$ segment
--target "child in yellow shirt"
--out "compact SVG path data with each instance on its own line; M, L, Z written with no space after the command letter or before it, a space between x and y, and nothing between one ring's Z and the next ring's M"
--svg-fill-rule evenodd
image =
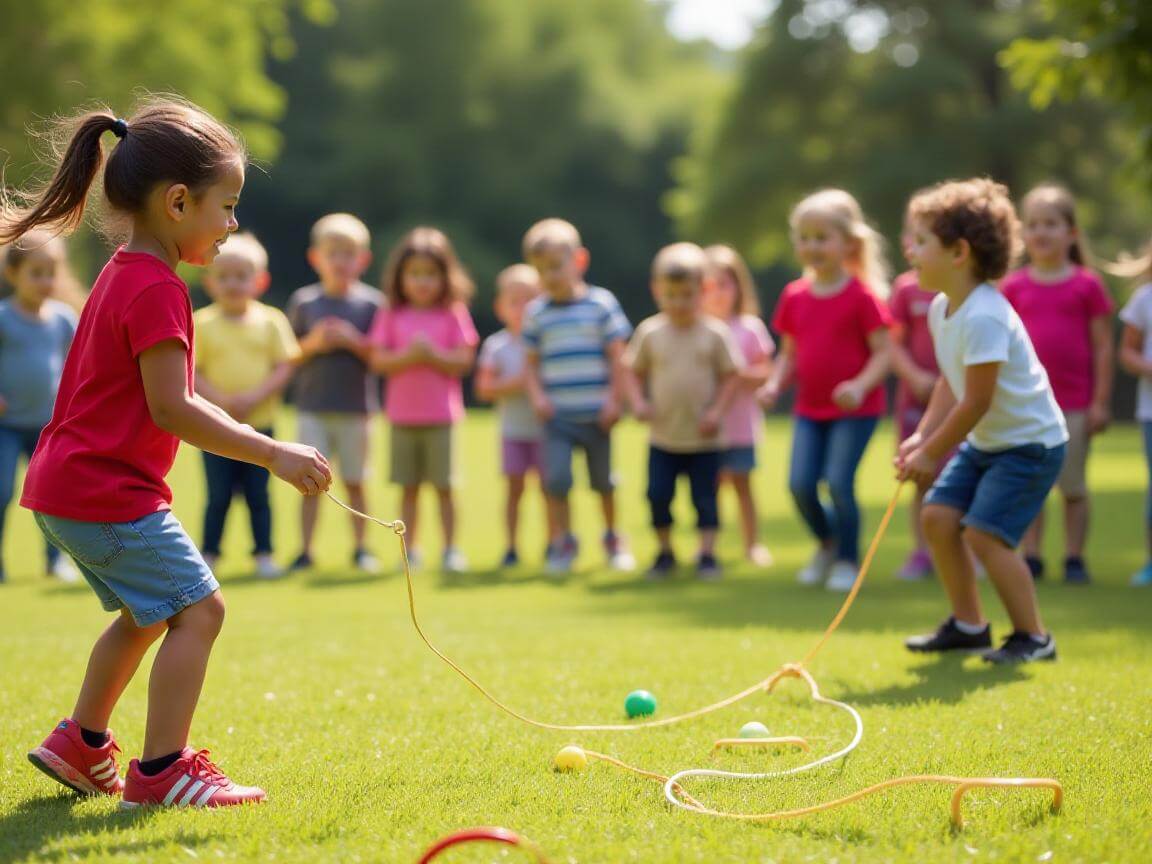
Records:
M205 287L214 302L194 314L196 391L228 412L233 418L271 436L282 393L290 379L300 350L285 313L256 300L268 287L267 252L251 234L235 234L227 240L205 274ZM203 452L208 491L202 546L203 557L213 569L220 556L220 544L227 515L234 493L242 490L249 510L257 575L262 578L278 578L282 572L273 559L271 538L272 520L268 490L269 472L263 467Z

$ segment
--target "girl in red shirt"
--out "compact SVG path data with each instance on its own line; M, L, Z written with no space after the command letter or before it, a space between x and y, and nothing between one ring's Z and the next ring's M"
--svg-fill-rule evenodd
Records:
M854 488L856 470L887 402L882 385L889 369L888 310L876 292L887 292L887 269L880 236L868 225L856 200L844 190L826 189L804 199L793 210L790 220L794 245L805 274L785 288L775 311L773 326L781 336L780 349L771 377L759 394L766 408L775 405L786 384L796 379L795 422L789 486L801 516L819 542L814 558L797 574L801 584L825 584L830 590L849 591L858 576L860 518ZM827 483L830 504L820 500L820 481Z
M179 262L205 266L237 226L235 211L244 181L246 153L234 134L196 106L169 98L145 102L127 121L103 109L86 113L69 122L63 155L48 186L22 209L5 207L0 216L0 243L12 242L41 225L58 232L72 230L82 221L91 183L103 165L104 204L112 217L107 233L124 241L100 274L83 311L64 368L53 416L29 465L22 500L49 541L74 558L106 610L120 613L94 645L75 709L28 757L38 769L82 795L123 795L123 805L218 806L263 800L263 790L235 785L201 752L186 745L212 646L224 620L224 605L215 576L170 510L171 493L164 480L181 440L222 456L262 465L306 495L326 492L332 477L325 459L312 448L278 442L239 423L194 393L192 312L187 288L173 270ZM142 757L131 761L125 782L119 775L116 743L107 725L113 709L149 646L163 635L150 676L148 716ZM106 160L101 140L107 131L119 139Z

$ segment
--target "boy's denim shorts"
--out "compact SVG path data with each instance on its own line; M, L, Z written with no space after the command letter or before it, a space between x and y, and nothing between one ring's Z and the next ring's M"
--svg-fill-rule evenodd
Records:
M543 439L543 486L546 494L556 497L567 496L573 484L572 461L574 450L581 449L585 454L590 486L597 492L608 493L614 491L615 481L611 466L611 436L601 428L596 420L577 421L554 417L546 422Z
M980 450L965 442L948 462L925 497L924 503L951 507L964 513L962 524L998 537L1011 548L1017 547L1026 531L1039 513L1062 468L1066 448L1063 444L1050 448L1034 443L994 452Z
M197 548L174 515L169 510L162 510L132 521L114 523L71 520L36 512L34 518L48 541L74 559L106 611L128 610L138 627L144 627L169 618L217 591L219 584Z

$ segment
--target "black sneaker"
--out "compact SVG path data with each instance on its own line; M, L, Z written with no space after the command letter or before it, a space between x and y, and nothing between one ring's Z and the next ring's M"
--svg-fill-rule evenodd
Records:
M696 575L699 580L706 581L715 581L720 579L722 575L721 568L713 554L709 553L702 553L698 559L696 569Z
M986 624L981 632L974 634L965 633L958 628L954 617L949 616L934 633L909 637L905 642L906 649L915 652L939 652L956 651L971 652L982 651L992 648L990 625Z
M302 552L291 563L288 568L289 572L311 569L314 565L311 557L308 553Z
M513 548L509 548L503 557L501 563L501 568L512 568L518 566L520 561L517 551Z
M999 648L985 653L981 656L986 662L997 664L1020 663L1041 660L1056 660L1056 643L1050 634L1046 635L1043 640L1021 631L1014 631L1007 637Z
M661 551L646 574L646 578L650 580L662 580L670 576L677 566L675 558L671 551Z
M1088 584L1092 581L1082 558L1078 557L1068 557L1065 561L1064 582L1067 584Z
M1043 579L1045 566L1041 558L1034 556L1025 556L1025 562L1034 581L1038 581Z

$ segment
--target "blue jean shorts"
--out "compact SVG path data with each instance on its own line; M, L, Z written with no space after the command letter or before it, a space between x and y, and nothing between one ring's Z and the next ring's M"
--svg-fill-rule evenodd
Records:
M597 492L606 493L613 491L615 482L611 466L611 434L604 431L596 420L578 421L555 417L546 422L543 440L543 484L546 494L555 497L564 497L569 493L573 484L572 462L574 451L578 449L585 453L590 486Z
M754 445L729 447L721 451L720 456L721 463L720 467L721 471L736 474L749 474L756 468L756 449Z
M74 559L106 611L128 610L138 627L145 627L169 618L217 591L219 584L194 543L171 511L162 510L133 521L112 523L71 520L36 512L34 518L48 541Z
M925 503L950 507L964 513L962 524L995 536L1013 549L1018 546L1024 534L1041 510L1049 493L1061 471L1065 453L1065 444L1050 448L1034 443L994 452L980 450L965 442L948 462L924 499Z

